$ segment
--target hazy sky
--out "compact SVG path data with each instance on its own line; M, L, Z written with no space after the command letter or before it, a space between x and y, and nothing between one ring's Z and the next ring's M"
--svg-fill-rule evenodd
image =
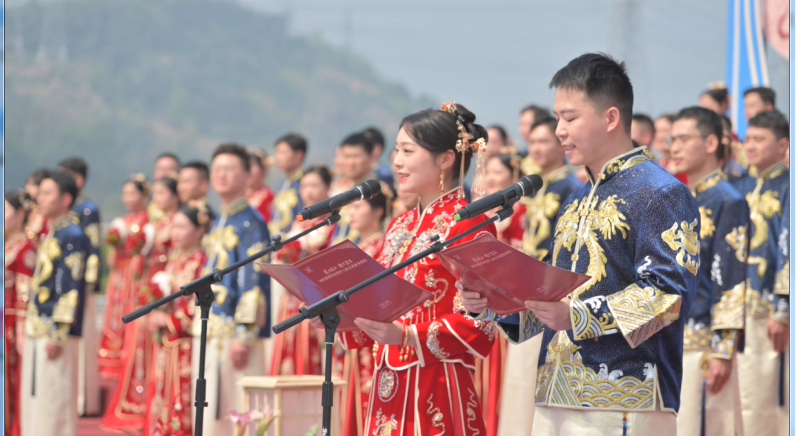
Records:
M531 102L552 106L553 92L546 87L552 75L570 59L588 51L603 51L625 58L636 93L636 109L654 116L697 102L698 94L711 82L725 79L727 0L629 0L580 0L334 0L239 0L262 10L277 12L291 11L291 32L303 34L317 33L336 46L349 46L351 50L369 60L379 73L388 80L404 84L414 95L426 95L439 102L454 100L465 104L477 114L480 123L503 123L516 138L518 109ZM788 62L769 51L770 80L780 96L781 109L787 112Z

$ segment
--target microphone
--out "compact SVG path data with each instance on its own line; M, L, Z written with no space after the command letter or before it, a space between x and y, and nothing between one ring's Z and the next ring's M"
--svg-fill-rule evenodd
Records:
M543 185L543 179L538 175L531 175L520 178L519 182L503 190L480 199L470 204L458 212L454 217L456 221L460 221L470 219L483 214L498 207L510 207L515 203L523 196L533 196Z
M379 181L375 180L368 180L361 183L352 189L321 202L303 209L297 217L298 222L311 219L333 212L338 211L348 204L364 199L369 199L381 192L381 185Z

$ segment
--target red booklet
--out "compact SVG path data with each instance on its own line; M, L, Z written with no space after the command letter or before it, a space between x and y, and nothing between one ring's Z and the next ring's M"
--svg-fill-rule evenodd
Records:
M440 261L457 279L462 281L465 289L480 293L482 297L487 298L489 308L499 315L506 315L526 311L524 301L558 301L586 282L590 277L552 266L531 257L498 240L491 235L485 234L467 243L446 249L439 254Z
M383 266L350 241L345 241L304 259L292 265L282 265L259 263L260 268L281 284L294 296L307 305L311 305L337 292L347 290L384 271ZM357 318L364 318L381 322L393 322L434 295L392 274L352 295L349 301L338 306L341 322L337 330L342 332L359 330L352 321Z

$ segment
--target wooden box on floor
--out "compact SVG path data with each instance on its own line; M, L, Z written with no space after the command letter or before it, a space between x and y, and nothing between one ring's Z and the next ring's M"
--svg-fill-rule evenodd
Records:
M269 436L304 436L313 425L318 425L318 436L322 435L321 429L322 415L322 405L321 401L324 376L283 376L269 377L259 376L257 377L246 377L237 382L237 386L243 389L244 397L244 411L253 410L263 411L268 404L272 410L280 411L266 435ZM342 427L341 418L343 411L342 393L346 383L341 380L333 380L334 386L334 393L332 417L332 435L340 435ZM256 436L256 424L250 427L251 436Z

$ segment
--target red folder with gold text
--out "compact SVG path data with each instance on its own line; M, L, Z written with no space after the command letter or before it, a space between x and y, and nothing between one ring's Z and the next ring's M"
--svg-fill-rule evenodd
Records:
M260 268L283 286L294 296L307 305L311 305L339 291L345 291L386 270L383 266L350 241L344 241L291 265L259 263ZM393 322L434 295L392 274L351 296L348 302L337 307L342 320L337 330L341 332L359 330L352 321L357 318L364 318L381 322Z
M491 235L485 234L469 242L446 249L438 255L441 262L457 279L461 280L465 289L476 292L488 300L488 307L499 315L507 315L527 310L524 301L559 301L590 279L590 277L552 266L531 257L498 240Z

